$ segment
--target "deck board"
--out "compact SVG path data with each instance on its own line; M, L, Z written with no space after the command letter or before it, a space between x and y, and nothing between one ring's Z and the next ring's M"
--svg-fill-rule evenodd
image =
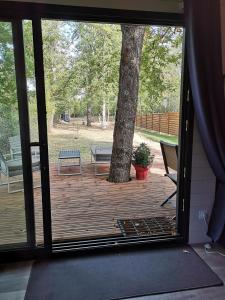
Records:
M54 241L70 239L78 239L94 237L121 235L120 230L117 225L117 219L122 219L158 216L168 216L172 217L176 214L175 201L162 207L159 206L167 196L174 191L175 185L166 177L164 177L164 167L160 153L156 153L156 158L147 180L139 181L135 179L133 166L131 174L132 179L129 183L117 184L111 183L106 180L106 176L94 176L94 170L92 165L87 161L83 166L83 174L78 176L57 176L57 164L50 164L51 195L52 219L52 232ZM8 194L6 186L0 186L0 245L26 241L26 234L23 193ZM43 243L42 209L40 188L34 190L35 215L36 227L36 238L38 243ZM107 169L107 165L103 168Z

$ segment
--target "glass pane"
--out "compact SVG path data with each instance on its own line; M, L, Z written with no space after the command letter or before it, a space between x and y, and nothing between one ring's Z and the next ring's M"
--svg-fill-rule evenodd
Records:
M23 185L21 147L19 120L18 105L16 89L15 67L13 47L11 23L5 22L0 22L0 98L0 246L27 242L25 215L24 198Z
M51 20L42 20L42 29L46 91L51 190L52 228L53 242L76 239L81 240L93 238L130 236L135 237L145 236L176 235L176 184L165 173L165 166L159 140L178 145L180 98L181 67L183 28L163 26L146 26L141 55L141 62L139 79L138 110L133 142L134 149L144 143L150 148L152 157L144 159L145 173L147 177L140 181L136 179L136 169L131 165L130 182L113 184L107 181L113 140L113 133L115 122L115 113L117 109L117 97L119 89L119 75L121 56L122 34L120 25L95 23ZM133 231L129 233L129 226L125 228L125 224L136 224ZM172 175L176 176L177 170L172 170ZM172 195L166 204L161 204ZM124 124L124 120L120 117L120 124ZM124 139L117 137L117 141ZM144 151L145 158L148 151Z

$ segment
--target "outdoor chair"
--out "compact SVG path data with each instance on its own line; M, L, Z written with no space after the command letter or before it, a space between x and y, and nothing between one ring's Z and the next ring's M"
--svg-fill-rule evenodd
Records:
M178 145L174 144L167 143L163 141L160 141L161 150L162 152L165 169L166 173L165 176L167 176L176 186L177 184L177 170L178 150ZM163 206L177 193L177 189L160 205Z
M21 148L21 143L20 136L19 135L15 136L9 137L9 141L10 149L11 159L17 159L22 157ZM40 152L39 153L39 148L38 146L34 146L32 147L31 148L31 153L33 157L39 158Z
M81 157L80 150L74 149L62 149L59 151L58 162L58 175L65 175L69 176L74 175L81 175L82 173L82 162ZM79 167L79 172L62 173L61 170L64 168L72 167L77 166ZM74 160L78 162L71 162L66 164L61 162L65 161L74 161Z
M95 177L96 176L107 175L109 174L105 172L99 173L101 172L97 172L97 165L100 164L109 164L111 161L112 150L112 146L102 146L92 145L91 148L91 164L95 165L94 166Z
M21 158L21 151L20 136L18 135L16 136L9 137L9 141L10 149L11 159L14 159Z
M11 178L23 175L23 167L22 160L21 158L15 159L6 160L1 152L0 153L0 185L4 185L7 184L8 188L8 193L13 193L18 192L24 190L22 189L18 189L14 190L10 188L10 184L11 185L18 182L23 182L21 181L23 180L19 179L12 181L9 179ZM32 171L36 171L40 170L40 160L37 158L32 157ZM6 175L7 180L5 184L2 181L2 173L5 177Z

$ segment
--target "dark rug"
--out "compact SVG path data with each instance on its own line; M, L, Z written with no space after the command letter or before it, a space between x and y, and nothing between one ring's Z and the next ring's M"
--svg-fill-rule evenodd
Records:
M131 297L149 295L199 288L222 285L222 281L218 277L194 251L191 247L173 247L166 249L143 250L128 252L119 252L112 254L108 254L88 257L76 258L58 259L46 261L38 261L34 263L31 273L25 298L27 300L97 300L122 299Z
M172 236L176 234L176 221L168 217L152 217L148 218L143 218L125 219L121 219L117 220L117 222L122 234L126 237L145 236L149 236L153 237L158 236L165 236L172 235Z

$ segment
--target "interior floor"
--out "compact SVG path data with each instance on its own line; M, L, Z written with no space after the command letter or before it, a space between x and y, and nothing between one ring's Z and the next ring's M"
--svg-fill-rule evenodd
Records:
M0 300L20 300L24 299L25 294L30 274L33 261L28 261L24 262L15 263L7 264L0 264ZM223 300L225 293L225 286L220 286L218 287L213 287L193 290L173 293L150 296L141 297L132 299L148 300L153 299L151 300L186 299L205 299L209 300L212 299ZM215 253L213 254L209 254L205 252L203 245L197 245L193 248L211 268L221 279L225 284L225 257ZM225 253L225 249L219 250Z

